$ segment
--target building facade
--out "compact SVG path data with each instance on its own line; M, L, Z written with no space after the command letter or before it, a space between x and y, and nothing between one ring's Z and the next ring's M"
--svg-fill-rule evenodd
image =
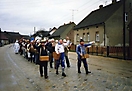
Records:
M84 39L84 40L86 43L91 41L95 41L96 42L95 45L100 46L122 46L123 44L123 2L121 1L112 0L112 2L111 4L104 7L101 5L98 10L93 11L80 22L74 29L74 44L79 44L79 42L80 38ZM126 22L125 20L126 28L126 33L125 37L126 41L126 45L130 46L129 45L129 32L127 28L128 25L132 19L132 1L130 0L126 0L125 9L126 7L125 13L126 11Z

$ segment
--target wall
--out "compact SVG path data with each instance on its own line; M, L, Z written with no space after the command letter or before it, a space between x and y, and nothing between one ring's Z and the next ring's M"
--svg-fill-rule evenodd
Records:
M75 30L74 31L74 44L79 44L79 41L77 41L77 34L79 34L79 38L83 38L84 40L86 44L87 43L91 41L95 41L95 33L98 32L99 32L99 39L100 41L95 43L95 45L96 45L100 46L101 42L102 44L104 40L104 26L102 25L96 25L98 26L93 26L86 28ZM90 41L88 41L88 38L87 33L89 33L90 37ZM83 36L83 35L84 32L85 34L85 40ZM78 38L78 40L79 40L79 39Z

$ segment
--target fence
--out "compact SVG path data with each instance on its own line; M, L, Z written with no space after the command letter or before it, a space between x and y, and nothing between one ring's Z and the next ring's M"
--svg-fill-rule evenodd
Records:
M119 58L123 58L123 47L111 46L105 46L107 47L103 46L101 47L99 46L92 46L88 48L86 48L88 54L100 56L112 57ZM130 48L128 46L125 48L126 52L126 57L127 59L131 59L130 54ZM71 48L72 51L75 51L76 49L76 45L72 45Z

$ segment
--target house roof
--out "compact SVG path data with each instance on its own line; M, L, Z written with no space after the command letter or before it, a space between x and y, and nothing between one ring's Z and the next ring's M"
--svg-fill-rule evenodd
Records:
M123 2L119 1L113 4L111 4L101 8L94 11L93 11L80 22L74 29L78 29L87 27L92 26L98 24L104 23L108 18L109 20L109 17L123 4L121 3Z
M5 31L3 32L5 36L9 39L20 39L21 38L21 34L20 36L19 32L7 32Z
M33 36L41 36L42 34L43 37L47 37L49 35L50 31L49 31L40 30L36 32Z
M0 39L4 40L8 40L8 38L4 35L5 34L1 32L1 36Z
M75 25L75 23L73 22L69 22L71 23L65 24L63 25L58 28L50 37L57 37L58 36L59 37L63 32L67 30L67 31L70 31ZM72 27L70 28L68 27ZM67 29L69 28L69 30Z

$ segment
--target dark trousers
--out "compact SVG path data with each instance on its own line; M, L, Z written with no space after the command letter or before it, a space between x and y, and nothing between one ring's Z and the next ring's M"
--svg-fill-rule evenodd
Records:
M53 53L49 53L49 55L50 67L53 68L52 64L53 62Z
M47 69L48 63L49 62L45 61L41 64L43 65L40 65L40 70L39 68L40 72L41 77L43 75L43 71L46 78L47 74L48 76ZM43 70L44 68L44 71Z
M69 59L67 55L65 55L65 56L67 67L70 67L70 64Z
M30 55L31 59L30 57L30 61L35 63L35 56L33 52L31 52Z
M87 74L88 71L88 65L86 59L84 59L78 58L78 64L77 62L78 68L78 72L80 72L81 63L82 61L86 72Z

